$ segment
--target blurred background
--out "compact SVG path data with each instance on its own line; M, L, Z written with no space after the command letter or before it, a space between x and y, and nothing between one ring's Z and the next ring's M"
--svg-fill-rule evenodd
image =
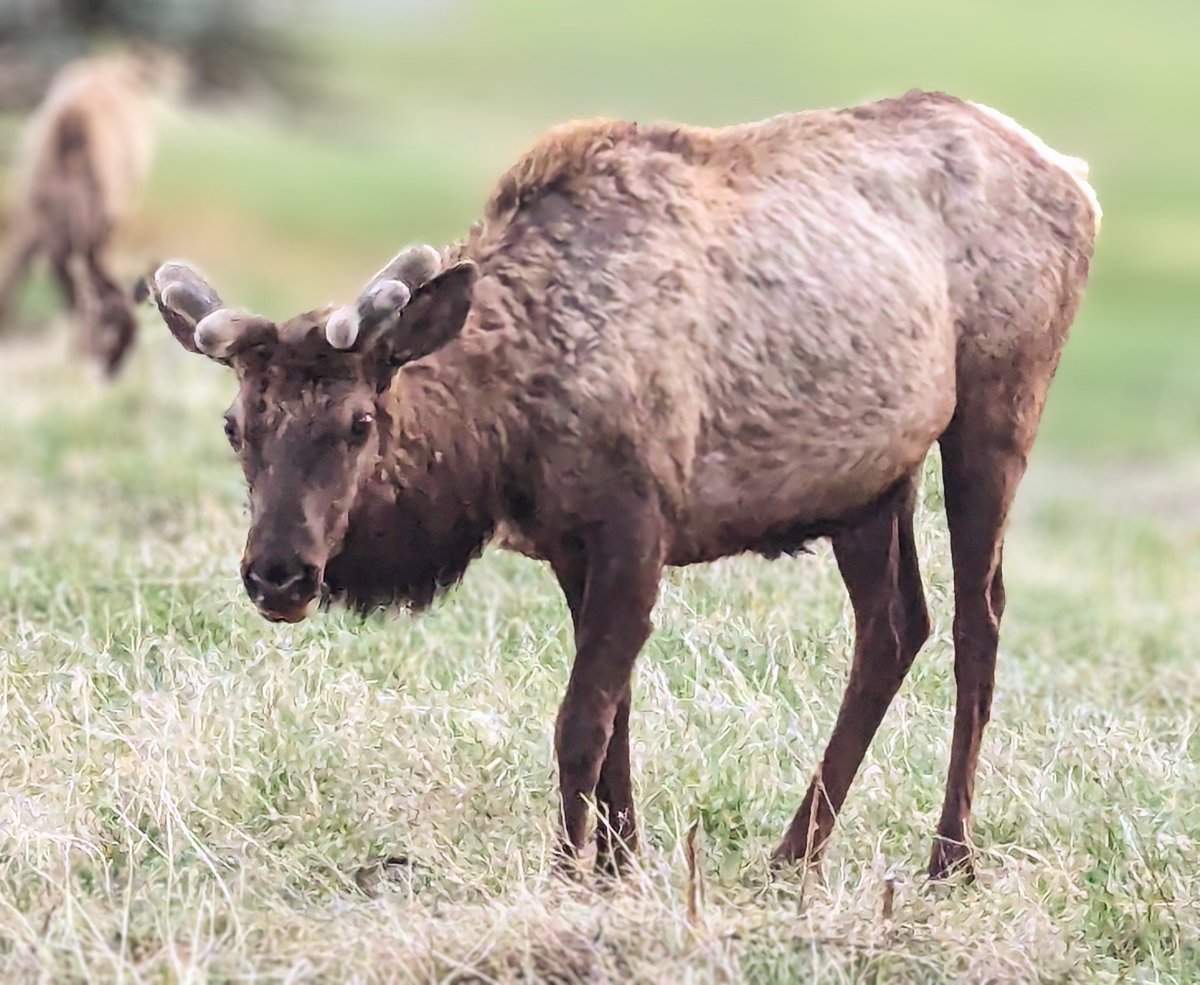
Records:
M1200 34L1200 6L1184 0L1131 4L1019 0L999 6L950 2L801 4L785 1L612 0L598 5L536 0L259 0L3 0L0 18L0 88L5 106L0 148L9 148L18 122L63 60L124 37L159 40L185 52L193 70L188 99L170 114L142 209L123 239L123 255L134 265L165 255L185 255L211 270L230 296L279 316L345 295L399 246L410 241L443 242L460 234L478 214L495 177L549 124L592 114L721 125L814 106L845 105L915 87L938 88L1000 108L1060 150L1087 158L1106 214L1091 289L1053 393L1041 442L1063 456L1138 460L1171 456L1200 445L1200 415L1193 378L1200 342L1193 322L1200 298L1200 132L1190 122L1200 98L1193 43Z

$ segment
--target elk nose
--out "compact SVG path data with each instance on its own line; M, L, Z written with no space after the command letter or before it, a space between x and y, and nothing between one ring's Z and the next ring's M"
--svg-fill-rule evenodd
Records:
M317 591L318 569L313 565L303 562L300 558L293 556L285 559L257 559L247 567L244 580L252 596L258 597L264 595L279 596L286 593L297 596Z

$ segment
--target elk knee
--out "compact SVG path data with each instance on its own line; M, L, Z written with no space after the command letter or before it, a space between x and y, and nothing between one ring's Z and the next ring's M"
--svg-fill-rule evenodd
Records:
M931 636L932 628L927 608L923 603L918 606L910 608L907 614L903 639L903 645L906 658L910 664L922 647Z
M999 640L999 617L991 608L987 600L980 600L979 604L960 605L954 619L953 634L956 649L972 652L995 654Z

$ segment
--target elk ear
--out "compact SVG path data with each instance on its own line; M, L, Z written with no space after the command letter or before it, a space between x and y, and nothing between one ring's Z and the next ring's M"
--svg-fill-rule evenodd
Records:
M472 293L479 271L473 262L465 261L450 267L416 289L406 304L392 315L385 317L376 334L373 347L375 353L390 370L431 354L458 336L462 329L470 309Z

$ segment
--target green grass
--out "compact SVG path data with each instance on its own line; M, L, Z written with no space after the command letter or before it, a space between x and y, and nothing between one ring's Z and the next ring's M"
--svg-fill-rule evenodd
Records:
M522 1L449 7L430 24L319 38L342 104L308 121L193 113L174 119L128 257L194 256L233 299L282 316L348 292L401 243L456 236L476 214L496 174L549 122L594 113L715 123L926 86L948 88L1007 110L1061 149L1088 157L1106 210L1093 287L1063 363L1006 549L1009 591L994 718L986 737L977 790L979 882L932 887L922 879L943 787L953 699L948 552L933 464L918 522L935 632L885 721L840 819L821 881L770 880L765 860L798 803L837 712L852 634L849 611L829 553L773 564L745 558L669 575L638 675L632 736L645 848L638 877L607 895L560 884L547 871L557 809L551 726L572 659L565 608L548 573L533 562L490 552L427 617L365 620L336 612L297 627L270 627L253 612L237 581L245 493L219 424L234 383L219 367L182 353L152 319L127 376L106 388L70 358L61 329L5 340L0 359L5 424L0 437L0 853L0 981L456 980L885 982L970 981L1200 981L1200 685L1195 625L1200 615L1200 420L1193 377L1200 347L1192 322L1200 300L1200 146L1189 115L1200 102L1200 74L1190 68L1200 9L1186 3L948 5L618 2L585 6ZM684 834L697 819L705 901L697 921L687 919ZM887 878L898 879L893 921L879 918ZM44 289L27 303L30 319L47 306Z

